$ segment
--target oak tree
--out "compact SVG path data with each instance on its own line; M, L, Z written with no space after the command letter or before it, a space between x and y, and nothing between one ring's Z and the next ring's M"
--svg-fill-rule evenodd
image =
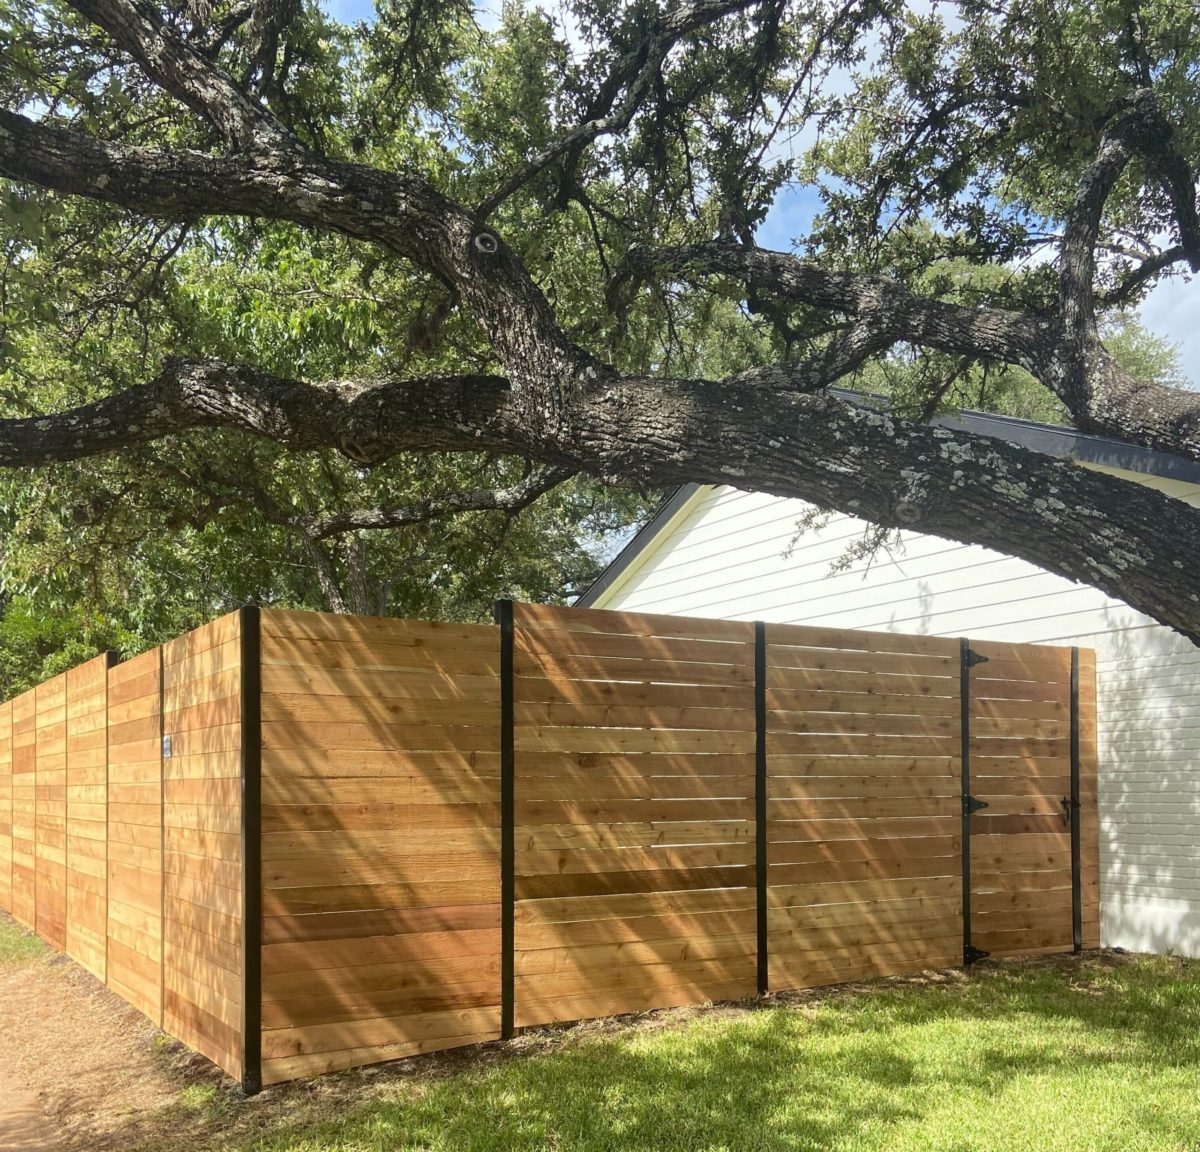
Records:
M371 20L346 28L303 0L199 0L177 7L140 0L4 1L0 171L11 183L8 212L51 216L76 268L86 269L89 240L108 245L93 271L114 289L92 305L115 316L163 308L141 353L108 365L87 341L65 352L74 386L55 397L37 369L0 419L0 467L57 470L97 457L155 467L218 435L227 465L217 484L261 494L279 460L338 460L361 479L434 459L503 463L481 485L337 511L355 529L521 504L577 477L650 490L686 481L729 483L1005 551L1106 591L1199 640L1198 512L1160 493L997 441L932 427L924 419L963 380L1009 369L1036 383L1079 429L1200 460L1200 396L1128 369L1109 346L1112 314L1136 304L1159 279L1200 269L1196 184L1200 15L1172 0L961 0L917 8L895 0L568 0L556 14L508 5L498 28L483 28L467 0L386 0ZM386 281L399 322L373 326L368 341L345 340L347 283L305 307L336 319L338 355L304 359L218 331L161 286L173 267L203 258L230 284L295 236L332 246L366 298ZM913 402L885 409L834 392L898 361L929 363ZM772 204L801 189L821 198L786 252L759 244ZM8 266L21 273L45 239L34 227ZM284 514L321 519L297 499Z

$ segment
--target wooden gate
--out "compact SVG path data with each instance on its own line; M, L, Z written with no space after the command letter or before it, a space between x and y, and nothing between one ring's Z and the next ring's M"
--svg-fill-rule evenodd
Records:
M960 653L954 639L769 625L764 628L767 875L765 879L769 964L767 987L776 991L956 965L962 956L962 858L960 831Z
M969 881L964 909L964 953L967 963L983 954L998 956L1099 946L1098 833L1096 812L1095 653L1087 650L962 641L964 875Z
M769 625L763 630L764 880L769 966L760 990L802 987L1002 956L1095 947L1099 944L1094 652L1074 649Z

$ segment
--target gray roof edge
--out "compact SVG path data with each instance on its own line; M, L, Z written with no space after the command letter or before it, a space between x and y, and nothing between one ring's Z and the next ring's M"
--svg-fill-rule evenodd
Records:
M1200 484L1200 463L1160 451L1105 437L1088 434L1069 428L1006 417L963 411L956 417L944 417L933 420L936 425L1006 440L1031 450L1051 456L1143 474Z
M1049 456L1191 483L1200 484L1200 463L1167 453L1107 437L1080 432L1073 428L1014 417L963 409L956 415L935 417L929 422L934 426L963 431L1003 440ZM831 387L830 393L861 406L886 409L889 405L887 397Z
M576 599L572 607L589 607L600 597L661 532L667 524L703 485L695 483L688 483L679 487L659 508L654 515L635 535L613 559L593 584Z
M1200 464L1177 456L1110 438L1083 433L1075 429L1005 416L963 410L956 416L937 417L931 421L933 425L1003 440L1049 456L1200 485ZM589 607L620 577L702 485L690 483L681 486L617 555L598 578L574 603L574 607ZM835 394L854 403L886 406L886 399L843 389L829 389Z

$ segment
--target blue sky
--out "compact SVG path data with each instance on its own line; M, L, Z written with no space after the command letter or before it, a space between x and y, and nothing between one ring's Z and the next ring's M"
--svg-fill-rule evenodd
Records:
M321 7L335 19L343 23L354 23L364 19L368 20L373 19L375 10L374 0L322 0Z
M1152 332L1170 339L1178 346L1183 370L1194 388L1200 389L1200 325L1197 321L1197 307L1200 303L1200 285L1194 279L1190 284L1178 279L1161 281L1149 295L1140 310L1143 321Z
M794 238L806 235L816 214L820 211L822 204L819 194L815 188L809 185L787 184L780 190L772 207L757 234L758 244L763 247L783 251L791 250Z

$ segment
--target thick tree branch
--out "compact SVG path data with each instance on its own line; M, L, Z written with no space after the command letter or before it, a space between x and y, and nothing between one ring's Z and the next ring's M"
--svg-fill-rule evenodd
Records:
M246 96L223 71L187 42L163 20L157 8L142 0L68 0L72 7L106 31L120 48L129 53L150 78L210 122L227 142L239 150L263 153L295 153L301 146L268 109Z
M164 152L105 141L0 109L0 174L61 192L109 202L146 215L184 221L211 214L286 220L372 243L414 262L450 285L478 321L495 354L527 406L526 418L535 426L561 421L561 410L581 381L599 378L604 368L564 334L547 300L513 252L465 210L417 174L390 172L306 155L280 168L248 158L213 157L185 150Z
M547 301L514 254L471 215L419 177L307 157L284 169L186 152L165 154L104 142L10 113L0 113L0 172L61 191L103 199L148 214L183 220L211 212L283 219L369 241L416 262L452 286L480 324L524 409L527 426L552 433L570 422L568 409L583 392L602 388L613 372L574 345L563 331ZM1200 459L1200 407L1194 397L1139 383L1116 366L1096 338L1085 343L1082 370L1093 386L1080 387L1080 343L1065 336L1060 320L994 308L971 308L921 296L885 277L830 270L786 254L717 243L662 250L635 250L628 258L627 274L732 275L744 280L750 294L772 295L841 313L886 329L893 340L1022 366L1062 398L1081 428Z
M1075 357L1081 361L1096 337L1095 283L1096 267L1096 250L1104 208L1118 180L1135 153L1135 138L1139 135L1162 135L1164 129L1153 94L1147 90L1138 93L1105 129L1096 156L1083 173L1071 207L1067 214L1059 257L1059 309L1065 337L1071 346Z
M1095 585L1200 641L1200 598L1186 581L1200 566L1200 512L1161 493L997 441L902 421L824 393L782 395L720 382L616 378L572 406L570 424L555 431L531 430L502 380L460 378L427 382L385 381L306 384L232 366L175 361L155 382L68 414L0 422L0 466L45 464L148 441L195 426L236 428L301 448L335 447L369 463L409 450L501 450L562 469L592 473L607 481L663 487L687 481L737 485L777 495L801 498L885 526L906 527L1020 556L1056 574Z
M1139 383L1112 362L1095 332L1095 248L1107 201L1133 156L1140 156L1173 205L1183 259L1200 268L1200 233L1191 174L1151 93L1142 91L1115 112L1066 222L1057 315L967 307L916 293L887 277L831 269L785 254L719 243L630 253L628 277L737 277L748 300L771 299L827 311L850 322L821 352L799 365L760 369L720 382L622 376L575 345L522 262L476 213L453 201L417 172L394 172L335 161L313 153L172 28L149 0L68 0L130 54L150 79L214 125L234 155L160 152L103 141L10 112L0 113L0 175L171 221L221 214L284 221L369 243L416 264L442 281L476 319L503 375L302 383L239 365L174 358L154 380L70 412L0 422L0 467L37 466L145 444L195 428L227 428L301 449L335 448L366 466L406 451L491 451L517 455L545 466L523 491L505 490L307 523L316 561L322 536L468 509L533 499L537 485L576 471L634 484L730 483L850 513L887 528L907 527L1019 556L1060 575L1095 585L1200 641L1200 595L1189 590L1200 565L1200 512L1158 493L1002 443L895 419L820 391L896 342L1023 367L1065 401L1078 426L1200 460L1200 404L1195 396ZM582 153L598 136L628 128L661 73L669 48L693 30L752 5L756 0L680 0L616 64L581 125L522 167L480 209L487 212L538 173L558 163L568 194ZM1159 268L1131 272L1132 292Z
M915 294L898 281L883 276L831 270L789 254L716 242L675 248L636 249L629 253L617 281L667 274L687 279L729 275L742 280L749 290L858 318L885 328L893 342L904 342L974 359L993 360L1022 367L1062 400L1079 428L1200 461L1200 396L1140 380L1128 374L1108 355L1095 331L1082 343L1068 336L1060 319L995 308L972 308Z
M1071 410L1087 408L1088 368L1098 342L1095 292L1096 250L1105 207L1118 181L1132 159L1139 154L1158 177L1171 199L1181 240L1179 252L1195 271L1200 269L1200 221L1197 217L1195 185L1189 167L1174 146L1174 129L1162 114L1155 92L1148 88L1135 91L1107 124L1096 156L1084 172L1065 222L1059 265L1059 310L1067 357L1073 363L1064 384L1073 395L1073 402L1063 397ZM1165 265L1148 262L1138 269L1137 279L1118 290L1121 299Z
M716 242L681 247L631 250L622 274L636 279L664 272L685 277L731 275L743 281L751 291L768 294L854 317L865 323L860 332L890 333L892 342L901 340L957 354L971 354L1017 364L1036 374L1050 352L1055 334L1054 323L1021 313L995 308L971 308L917 295L892 278L863 273L835 271L785 253Z
M188 429L204 427L234 429L300 449L334 447L358 463L376 463L401 450L505 450L511 442L525 438L519 408L511 399L508 382L499 377L445 377L399 382L349 381L312 385L279 379L245 366L176 358L152 381L59 415L0 420L0 467L26 467L81 458L147 443Z
M160 151L97 139L83 133L0 109L0 175L66 194L82 196L111 203L143 215L178 221L190 221L201 215L247 213L270 193L266 174L240 159L212 156L189 150Z

